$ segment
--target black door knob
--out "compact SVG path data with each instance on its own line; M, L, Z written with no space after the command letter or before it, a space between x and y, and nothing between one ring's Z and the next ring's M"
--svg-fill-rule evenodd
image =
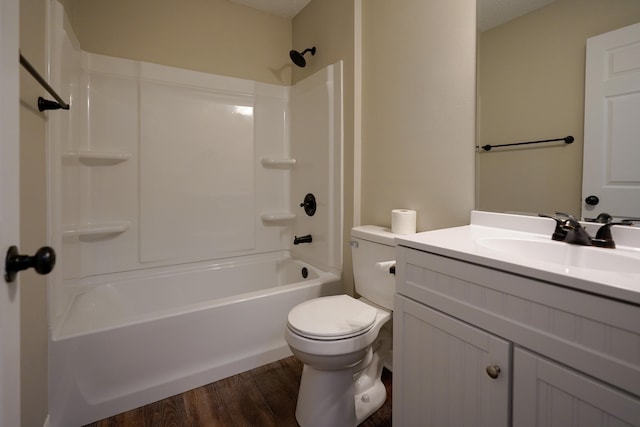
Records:
M594 206L598 204L599 203L599 199L598 197L594 195L591 195L585 198L585 203L588 205Z
M30 268L34 268L38 274L47 274L51 272L55 266L56 258L55 251L50 247L45 246L39 249L34 256L20 255L16 246L12 246L8 249L5 261L5 278L6 282L10 283L14 281L18 272Z

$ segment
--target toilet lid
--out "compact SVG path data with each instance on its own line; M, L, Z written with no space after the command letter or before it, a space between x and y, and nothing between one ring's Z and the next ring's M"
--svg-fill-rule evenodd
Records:
M337 295L309 300L298 305L289 312L288 319L288 327L298 334L312 339L329 340L349 338L363 333L371 327L376 319L377 311L374 307L359 301L347 295Z

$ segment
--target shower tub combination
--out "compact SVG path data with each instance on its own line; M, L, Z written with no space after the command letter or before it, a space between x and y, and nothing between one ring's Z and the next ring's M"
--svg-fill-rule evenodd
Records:
M50 2L50 82L75 103L69 111L48 117L50 245L58 251L58 265L48 278L49 334L49 427L78 427L292 355L284 339L288 311L305 300L342 292L342 63L332 64L289 87L83 52L59 2ZM318 210L311 218L298 205L312 191L318 201ZM313 243L293 245L295 235L313 235Z
M54 426L80 426L170 396L291 355L283 334L288 312L293 306L308 299L343 292L340 278L335 274L321 271L306 263L290 258L283 252L182 268L160 269L152 274L116 274L111 281L91 284L87 291L76 296L50 347L52 365L58 369L57 384L50 384L57 391L49 405L59 410L51 414L50 424Z

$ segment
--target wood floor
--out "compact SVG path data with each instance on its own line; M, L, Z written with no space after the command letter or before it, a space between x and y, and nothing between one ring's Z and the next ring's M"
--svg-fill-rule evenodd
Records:
M302 364L293 356L181 394L87 425L91 427L263 427L298 427L295 417L295 407L302 368ZM387 390L387 398L384 406L361 424L362 427L380 427L391 426L391 392L392 374L384 368L382 378Z

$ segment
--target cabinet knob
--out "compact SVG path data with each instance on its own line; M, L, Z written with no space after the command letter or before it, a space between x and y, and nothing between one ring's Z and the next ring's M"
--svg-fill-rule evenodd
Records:
M501 371L500 367L496 365L490 365L486 367L486 371L490 378L491 377L493 379L499 378L498 377Z

